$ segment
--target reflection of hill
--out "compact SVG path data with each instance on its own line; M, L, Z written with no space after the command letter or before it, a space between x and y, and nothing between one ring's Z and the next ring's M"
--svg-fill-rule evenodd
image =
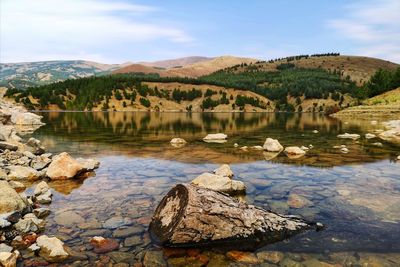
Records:
M154 113L140 112L130 113L118 112L108 113L96 112L94 113L44 113L45 120L49 123L35 133L51 151L57 152L62 151L92 156L111 155L125 155L139 157L153 157L188 162L238 163L265 160L265 156L262 152L253 149L243 150L233 147L234 142L244 146L262 145L266 137L277 138L285 146L299 146L312 144L314 148L308 152L306 156L299 159L289 159L283 154L270 160L280 163L316 166L324 167L380 160L394 155L395 151L388 145L380 148L372 145L373 141L364 140L356 141L338 139L337 134L345 132L358 133L362 134L372 130L370 123L362 124L345 124L335 119L315 114L252 113ZM223 132L229 135L228 142L224 144L206 144L201 140L207 133ZM182 137L190 143L182 148L173 148L168 142L174 137ZM351 152L343 154L332 146L346 144ZM319 130L318 134L311 133L314 129Z

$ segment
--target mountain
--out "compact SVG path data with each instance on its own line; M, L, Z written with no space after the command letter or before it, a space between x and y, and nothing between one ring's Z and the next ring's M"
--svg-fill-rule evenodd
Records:
M95 62L80 60L69 60L67 61L48 61L34 62L12 63L0 63L0 86L11 88L23 88L31 86L38 86L68 79L73 79L109 73L114 70L132 63L118 64L104 64Z
M141 65L159 68L169 69L170 68L174 68L185 67L185 66L201 62L212 60L214 58L206 57L196 56L193 56L189 57L185 57L181 58L164 60L151 62L140 62L136 63Z
M183 66L184 67L178 67L166 69L161 69L153 67L145 66L141 64L133 64L111 72L114 74L129 73L158 73L162 77L189 77L194 78L209 74L221 69L240 64L244 63L249 64L252 62L257 62L257 59L237 57L231 56L222 56L211 59L200 61L196 63Z

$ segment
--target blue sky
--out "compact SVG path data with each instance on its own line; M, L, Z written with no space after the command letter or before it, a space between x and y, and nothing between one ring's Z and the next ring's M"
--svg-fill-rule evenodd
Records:
M345 54L378 57L400 63L400 0L306 0L300 1L296 0L210 1L206 0L198 1L150 1L118 0L114 1L96 0L1 0L1 21L0 62L12 62L69 59L82 59L108 63L120 63L128 61L149 61L195 55L209 56L230 55L252 57L264 59L307 53L339 52Z

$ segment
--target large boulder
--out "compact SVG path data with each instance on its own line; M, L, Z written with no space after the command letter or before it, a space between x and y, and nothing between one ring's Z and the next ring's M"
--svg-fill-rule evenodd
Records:
M11 187L7 181L0 180L0 214L5 213L14 212L23 210L27 206L23 198Z
M67 153L63 152L53 158L53 159L49 166L48 166L46 174L50 179L55 180L71 179L87 171L91 171L99 166L99 162L94 160L89 160L91 159L85 160L81 159L77 160L73 158Z
M208 173L203 173L192 181L191 183L198 186L216 191L231 194L235 194L244 193L246 189L246 188L243 182L239 181L233 180L226 176L222 176L214 174Z
M279 152L283 150L284 149L282 145L281 145L277 139L267 138L263 146L263 149L269 152Z
M394 128L383 132L379 134L379 138L380 138L386 141L394 143L400 143L400 127L398 128Z
M62 241L55 237L51 237L51 238L45 235L43 235L36 239L37 244L40 248L40 256L42 257L49 262L61 262L65 260L69 257L69 253L67 251L64 246L64 244Z

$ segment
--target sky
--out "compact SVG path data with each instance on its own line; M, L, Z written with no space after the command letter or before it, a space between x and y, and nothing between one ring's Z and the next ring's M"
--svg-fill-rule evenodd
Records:
M160 60L188 56L213 56L230 55L258 58L264 60L291 55L336 52L347 55L356 55L376 57L400 63L400 0L282 0L278 1L266 0L218 0L185 1L169 0L149 0L145 1L127 0L0 0L0 63L17 62L82 59L105 63L117 63Z

